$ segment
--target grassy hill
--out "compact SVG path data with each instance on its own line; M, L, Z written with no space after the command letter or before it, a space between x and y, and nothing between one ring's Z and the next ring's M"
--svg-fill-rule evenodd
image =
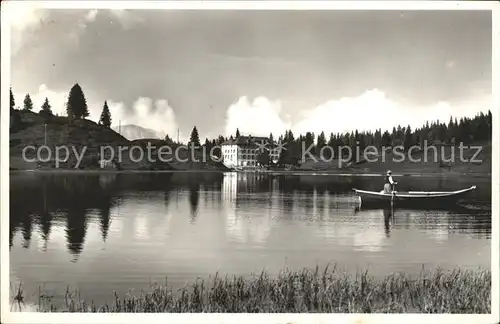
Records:
M163 146L167 146L172 150L163 150L161 157L165 160L167 160L172 169L177 170L230 170L224 166L221 162L217 162L211 159L209 155L209 150L205 153L200 149L193 152L189 151L185 148L179 148L180 144L168 143L166 141L159 139L139 139L131 142L133 145L147 148L148 144L152 147L158 148Z
M36 113L16 110L12 115L11 120L10 143L10 169L19 170L46 168L55 168L55 147L67 146L70 151L69 160L60 164L59 168L74 168L77 163L77 158L73 152L85 153L79 168L88 169L99 169L99 154L101 147L106 146L112 147L116 158L118 154L118 147L127 148L123 152L120 166L121 170L167 170L206 169L215 170L224 169L222 164L206 162L189 162L185 163L172 156L172 162L160 162L152 163L148 161L146 152L141 160L133 158L140 156L129 153L132 146L140 146L145 148L149 141L157 147L168 144L164 141L155 139L130 141L113 130L100 125L90 120L71 120L66 117L54 116L46 120ZM45 144L51 149L52 155L50 160L46 162L29 162L23 159L22 152L28 146L39 148ZM32 160L38 158L32 149L27 151L26 157ZM46 150L41 159L48 158ZM187 152L179 155L183 159ZM105 158L109 158L111 154L105 154ZM151 156L156 156L153 150ZM109 149L104 153L110 153Z

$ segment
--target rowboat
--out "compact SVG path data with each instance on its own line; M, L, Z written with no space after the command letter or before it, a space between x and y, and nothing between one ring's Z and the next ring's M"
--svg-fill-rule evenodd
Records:
M405 191L407 192L394 191L389 193L364 190L357 189L353 189L359 198L359 203L363 205L367 204L388 203L393 203L398 205L423 204L427 205L434 204L446 204L455 203L468 193L476 189L476 185L469 188L453 191Z

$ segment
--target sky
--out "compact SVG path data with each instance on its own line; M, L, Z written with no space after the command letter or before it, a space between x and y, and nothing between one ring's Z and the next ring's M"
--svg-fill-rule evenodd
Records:
M308 131L328 133L380 128L389 129L400 124L416 127L428 120L449 120L450 116L469 116L491 109L491 11L296 11L138 10L40 9L18 6L14 17L26 17L11 20L11 83L17 105L21 106L26 92L32 96L37 111L47 96L55 111L63 115L65 99L72 85L78 81L87 97L91 119L98 120L105 99L110 106L113 126L132 124L164 132L175 138L178 128L182 139L187 139L194 125L198 128L201 138L234 134L238 127L241 134L267 135L271 132L277 136L289 128L296 134Z

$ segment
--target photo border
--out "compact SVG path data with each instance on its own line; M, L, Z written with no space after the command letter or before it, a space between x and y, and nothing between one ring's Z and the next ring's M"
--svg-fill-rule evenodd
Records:
M8 8L16 2L3 1L1 5L1 113L0 141L1 145L0 168L1 248L0 252L1 258L1 323L134 323L142 321L189 323L197 322L204 323L254 323L258 321L262 323L370 323L419 323L423 321L430 323L495 323L499 322L499 218L499 169L500 85L500 3L493 1L253 1L74 1L21 1L26 5L49 9L149 9L229 10L233 9L244 10L429 10L492 10L492 114L493 118L492 145L492 232L491 245L492 301L491 314L476 315L422 314L249 314L242 313L238 314L191 313L179 314L122 314L102 313L98 314L62 313L42 313L10 312L9 301L9 285L10 255L8 246L9 198L9 116L10 60L10 30L8 22Z

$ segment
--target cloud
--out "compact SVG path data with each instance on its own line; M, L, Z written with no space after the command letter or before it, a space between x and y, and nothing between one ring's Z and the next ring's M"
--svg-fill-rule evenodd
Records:
M300 120L293 124L280 101L273 101L261 96L251 100L244 96L240 98L226 110L225 136L234 135L237 127L244 134L267 136L272 132L276 137L291 129L296 136L311 131L318 135L323 130L326 134L356 130L392 129L396 125L405 126L409 124L412 128L419 127L427 121L438 120L448 122L450 116L457 117L467 116L472 117L479 112L491 109L492 98L488 95L478 95L474 98L457 103L443 101L425 106L410 105L388 98L383 91L374 89L353 97L347 97L328 101L310 109L305 109L300 112ZM112 116L112 126L133 124L168 134L172 138L176 139L178 126L176 114L166 99L153 100L147 97L139 97L129 109L124 102L98 97L86 92L86 96L91 120L98 121L102 110L104 100L107 100ZM34 106L34 111L38 112L46 97L48 98L54 113L65 116L68 91L56 91L42 84L36 93L30 93ZM16 106L22 108L25 93L14 93ZM188 140L191 129L185 129L179 134L182 141ZM214 134L200 134L201 141L208 135L212 139Z
M127 30L134 26L137 23L142 21L142 19L136 15L135 16L131 10L121 9L110 9L109 11L112 16L116 19L123 29Z
M31 38L35 32L46 24L50 24L51 19L49 19L55 11L44 7L44 5L36 2L20 1L10 1L6 7L8 12L5 16L8 17L11 28L11 53L16 54ZM75 10L67 9L74 18L71 25L65 26L64 33L58 34L58 37L64 37L73 43L78 44L79 39L83 33L87 30L88 25L96 21L98 14L105 13L109 15L109 23L117 22L123 29L128 30L141 20L138 16L134 15L130 10L118 9L107 9Z
M133 124L169 134L172 137L177 134L177 125L175 113L168 103L166 99L161 99L154 101L150 98L144 97L139 97L133 105L131 110L122 102L100 98L86 94L87 104L89 109L90 119L96 122L99 120L102 110L105 99L106 100L111 113L113 127L119 125L120 121L122 125L129 124ZM66 116L66 104L69 91L57 91L50 89L43 83L36 93L29 93L34 105L33 112L39 112L44 101L47 97L52 108L53 113L62 116ZM26 94L20 93L14 93L16 107L22 108L24 99Z
M86 15L85 16L85 21L90 22L96 21L95 20L97 16L98 12L97 8L92 10L88 11Z
M14 1L10 1L6 3L2 3L2 10L5 10L5 15L2 17L7 17L11 30L11 52L14 54L21 48L30 34L37 30L48 15L47 11L40 8L39 4L35 2Z
M178 128L175 113L172 107L169 105L167 100L161 99L154 101L150 98L144 97L139 97L132 106L132 110L128 109L121 103L116 103L109 101L111 114L113 119L113 126L118 126L121 120L121 125L133 124L168 134L172 138L176 137Z
M250 133L256 135L267 135L271 132L279 134L283 134L286 129L291 129L295 135L304 134L309 131L319 134L322 130L327 134L332 133L340 133L355 130L391 129L398 125L405 126L409 125L414 128L419 127L427 121L433 121L438 120L448 122L451 116L459 118L463 116L472 117L480 111L487 112L491 107L491 95L479 95L466 101L455 103L441 101L425 106L410 105L389 98L382 90L373 89L353 97L347 97L327 101L315 107L302 110L299 114L299 121L292 124L282 117L284 114L279 101L272 102L264 97L260 97L251 102L245 97L241 97L237 102L228 108L225 129L227 135L234 134L237 127L244 133Z
M41 7L35 2L14 1L10 1L2 5L7 12L4 17L7 17L11 27L11 29L22 30L35 26L39 24L39 20L44 17L47 12L41 9Z
M43 7L35 2L11 1L8 6L8 17L11 29L11 53L15 54L32 38L34 33L45 25L50 23L51 10ZM77 42L82 33L86 30L88 24L94 22L97 16L98 10L93 9L80 14L75 15L74 24L66 27L65 33L60 35L67 36L70 41Z
M53 113L62 116L66 116L66 105L69 91L57 91L50 89L44 84L39 86L38 91L34 93L30 93L30 96L33 102L34 112L39 112L46 97L48 99ZM98 122L102 110L104 100L97 100L95 97L86 95L87 103L89 111L89 119ZM110 107L110 111L120 111L124 109L124 104L120 102L108 101L108 106ZM24 99L26 94L20 93L14 93L15 101L17 107L22 109Z
M391 129L396 125L418 127L428 121L438 120L448 122L450 117L473 116L480 111L487 111L490 106L487 96L473 99L466 102L454 103L442 101L426 106L416 106L398 102L387 97L385 93L377 89L373 89L355 97L342 98L338 100L331 100L303 113L303 117L300 122L293 126L293 130L300 133L312 131L318 134L322 131L329 132L344 132L356 129L360 130Z
M34 93L30 93L34 108L33 109L34 112L39 112L44 101L48 98L53 113L60 115L66 115L66 104L68 92L58 92L50 89L44 84L39 86L38 92ZM16 108L21 109L23 108L23 103L26 93L14 93L14 96Z
M272 132L274 134L282 134L291 126L281 115L281 105L280 101L272 101L264 97L257 97L251 102L244 96L239 98L237 102L231 105L226 112L226 120L225 133L227 136L235 134L237 127L240 133L267 136Z

